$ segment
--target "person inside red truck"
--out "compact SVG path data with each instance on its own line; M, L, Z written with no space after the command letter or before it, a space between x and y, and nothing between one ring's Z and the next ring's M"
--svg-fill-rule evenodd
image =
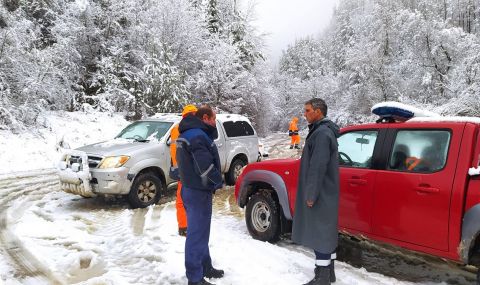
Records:
M407 146L403 144L398 144L400 145L396 145L392 155L392 159L390 161L390 169L394 170L398 170L402 171L407 170L407 161L410 157L410 152L408 146Z

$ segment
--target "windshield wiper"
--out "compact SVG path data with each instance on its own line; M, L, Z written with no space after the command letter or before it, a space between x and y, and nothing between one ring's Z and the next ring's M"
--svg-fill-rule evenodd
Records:
M132 139L136 142L148 142L151 140L145 139L140 139L131 137L129 138L125 138L128 139Z

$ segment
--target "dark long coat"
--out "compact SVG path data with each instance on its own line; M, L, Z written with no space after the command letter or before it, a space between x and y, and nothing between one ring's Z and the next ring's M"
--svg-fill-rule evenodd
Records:
M339 136L339 127L328 119L324 119L309 125L309 133L306 140L301 159L300 169L293 222L292 240L296 243L308 247L325 254L332 253L336 249L338 242L338 214L339 192L339 170L337 137ZM307 200L314 201L313 207L307 207Z

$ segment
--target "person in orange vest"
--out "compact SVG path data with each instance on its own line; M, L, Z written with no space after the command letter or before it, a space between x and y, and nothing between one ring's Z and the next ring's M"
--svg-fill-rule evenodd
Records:
M298 119L297 117L293 117L293 118L289 125L289 135L291 138L290 150L291 149L295 148L296 149L300 149L300 145L299 147L300 141L300 137L299 135L297 123L298 123Z
M171 132L170 149L171 158L171 162L170 177L178 181L178 185L176 195L176 210L178 226L178 233L182 236L186 236L187 228L187 218L181 195L182 184L179 177L178 170L178 166L176 156L176 141L180 135L179 128L179 123L173 127ZM192 105L186 105L182 112L182 117L184 118L191 115L195 115L197 110L196 106Z

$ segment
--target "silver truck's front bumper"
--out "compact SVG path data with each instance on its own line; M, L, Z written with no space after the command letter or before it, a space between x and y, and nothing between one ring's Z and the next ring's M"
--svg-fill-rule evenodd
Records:
M91 169L90 173L92 177L91 185L94 193L122 195L128 194L130 190L132 183L128 178L129 168L119 167L120 168L106 169Z
M121 195L128 194L132 184L128 177L129 168L122 167L107 169L89 168L88 163L88 155L84 152L70 150L62 156L61 160L58 166L58 174L60 179L61 189L66 192L87 197L94 197L98 194L108 194ZM78 165L68 163L68 156L72 156L81 157L81 164L76 163Z

